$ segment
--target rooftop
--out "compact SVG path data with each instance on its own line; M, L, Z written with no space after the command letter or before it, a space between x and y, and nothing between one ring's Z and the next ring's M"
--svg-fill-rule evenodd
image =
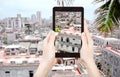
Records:
M69 29L63 29L59 32L63 33L75 35L80 35L81 37L81 32L77 30L74 29L74 27L69 27Z
M28 64L39 64L42 59L41 57L37 57L34 55L27 54L21 55L22 54L17 55L13 55L5 56L4 54L4 50L0 50L0 65L6 66L17 65L21 65L21 66L26 64L30 65Z
M106 49L120 56L120 51L118 50L113 49L111 46L106 46Z

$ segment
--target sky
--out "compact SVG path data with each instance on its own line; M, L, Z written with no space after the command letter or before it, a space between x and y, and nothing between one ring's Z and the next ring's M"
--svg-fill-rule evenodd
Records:
M23 18L24 17L31 17L32 14L36 14L36 11L41 11L42 18L48 18L46 19L50 18L51 15L52 17L52 8L55 6L57 6L57 0L0 0L0 19L3 19L7 17L16 17L17 14L21 14ZM93 20L95 17L94 13L95 9L99 7L101 5L94 3L93 4L93 0L74 0L72 7L73 6L83 6L85 10L85 18L89 20Z

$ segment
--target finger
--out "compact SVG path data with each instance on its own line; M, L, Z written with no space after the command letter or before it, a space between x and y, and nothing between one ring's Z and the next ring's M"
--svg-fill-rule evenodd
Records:
M51 30L51 34L49 39L49 43L53 46L54 46L54 42L56 37L56 33L52 31Z
M87 39L90 35L88 29L88 25L85 19L84 22L84 31L87 37Z
M44 40L46 42L48 42L49 39L52 31L50 31Z
M55 36L59 35L58 34L58 32L55 32Z
M82 45L83 43L82 47L87 47L87 37L86 39L85 33L82 33L81 37L82 39Z
M87 40L88 43L91 44L92 44L92 39L88 30L88 25L85 19L84 22L84 30Z

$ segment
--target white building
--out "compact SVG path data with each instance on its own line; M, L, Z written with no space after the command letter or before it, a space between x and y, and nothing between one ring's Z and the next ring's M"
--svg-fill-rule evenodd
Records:
M61 31L58 35L56 43L56 48L57 46L58 50L62 51L71 52L71 53L76 52L76 53L80 52L81 46L81 33L79 31L73 32L68 29L63 29L65 30L61 30Z
M6 41L6 44L10 44L14 43L14 42L16 39L16 33L13 31L10 31L6 32L5 38L7 38L3 40ZM8 30L8 29L7 28L7 30ZM9 30L10 30L10 29L9 28ZM11 30L12 30L12 29L11 28Z
M7 25L6 28L12 28L14 30L20 30L24 28L25 24L25 23L30 22L30 19L27 17L21 17L21 15L19 14L17 14L17 17L10 17L5 19L7 20L5 20L7 24L5 25Z

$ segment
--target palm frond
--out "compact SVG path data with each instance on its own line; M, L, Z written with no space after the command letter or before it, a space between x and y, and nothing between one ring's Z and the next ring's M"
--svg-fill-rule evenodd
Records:
M110 0L108 1L97 9L96 8L95 14L96 14L102 11L107 10L108 10L110 2L112 1Z
M106 0L94 0L95 3L97 3L105 1Z
M101 6L97 9L96 8L95 14L97 14L97 18L96 18L94 23L97 27L98 25L98 30L104 33L109 32L111 32L114 26L119 26L118 22L120 19L120 4L118 0L107 0L106 3ZM100 1L102 0L98 0L96 1Z

